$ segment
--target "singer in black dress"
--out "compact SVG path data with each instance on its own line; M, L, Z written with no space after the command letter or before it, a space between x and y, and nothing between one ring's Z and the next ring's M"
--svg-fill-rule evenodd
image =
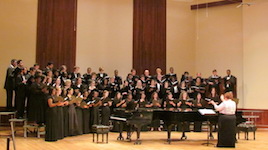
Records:
M48 109L46 111L46 129L45 127L46 132L45 137L45 141L57 141L59 138L59 131L57 107L63 105L62 103L56 102L56 101L54 97L56 93L56 89L55 88L51 88L50 90L49 88L49 95L47 99Z

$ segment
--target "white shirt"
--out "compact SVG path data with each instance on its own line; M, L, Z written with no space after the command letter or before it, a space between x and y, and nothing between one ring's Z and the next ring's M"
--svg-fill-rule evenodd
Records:
M236 103L230 99L229 100L223 101L220 105L216 105L215 103L214 108L222 114L230 115L234 115L236 110Z

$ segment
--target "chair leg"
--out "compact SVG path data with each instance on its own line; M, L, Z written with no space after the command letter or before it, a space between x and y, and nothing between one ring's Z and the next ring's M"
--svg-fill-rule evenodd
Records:
M27 138L27 126L26 128L27 124L27 121L24 121L24 128L23 126L24 132L24 138Z
M255 130L253 133L254 139L255 141Z
M11 149L10 148L10 137L8 137L7 140L7 150Z
M108 143L108 134L107 132L106 139L106 143Z
M41 128L37 127L37 137L40 138L40 129Z
M13 120L11 123L10 121L12 135L13 147L14 150L16 150L15 137L14 124Z

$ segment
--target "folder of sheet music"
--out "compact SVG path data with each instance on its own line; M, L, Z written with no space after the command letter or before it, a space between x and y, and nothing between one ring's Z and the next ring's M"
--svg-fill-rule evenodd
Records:
M199 109L198 112L202 115L206 115L204 116L209 115L216 115L216 112L212 109Z

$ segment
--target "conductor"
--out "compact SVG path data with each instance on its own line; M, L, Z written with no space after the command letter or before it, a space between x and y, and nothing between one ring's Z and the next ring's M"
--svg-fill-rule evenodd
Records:
M210 101L210 102L214 107L220 113L218 123L218 140L217 147L235 147L235 143L236 127L236 118L235 114L236 108L236 103L232 100L233 98L233 94L232 92L228 92L223 95L221 95L221 97L222 103L218 105L213 101Z

